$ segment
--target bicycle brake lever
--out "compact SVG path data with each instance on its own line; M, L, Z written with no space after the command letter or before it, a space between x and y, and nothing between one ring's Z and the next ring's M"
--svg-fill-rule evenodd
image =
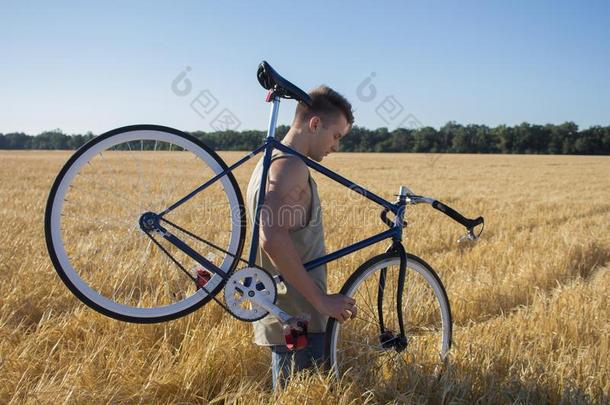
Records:
M480 237L484 229L484 221L483 217L478 217L477 219L473 220L468 220L472 223L474 223L474 225L469 228L467 228L467 233L459 238L456 242L461 243L467 240L470 241L476 241L481 238ZM478 225L482 225L481 229L480 229L476 235L475 234L474 230Z
M467 233L459 238L458 237L457 243L462 243L465 241L474 241L478 240L478 236L474 235L473 229L468 229Z

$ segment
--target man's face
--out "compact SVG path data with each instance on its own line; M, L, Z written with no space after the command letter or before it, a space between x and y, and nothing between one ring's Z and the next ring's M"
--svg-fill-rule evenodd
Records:
M343 114L339 114L335 116L321 117L313 117L312 120L318 119L314 124L312 143L310 150L310 157L315 161L319 162L330 153L338 151L340 140L351 130L351 126Z

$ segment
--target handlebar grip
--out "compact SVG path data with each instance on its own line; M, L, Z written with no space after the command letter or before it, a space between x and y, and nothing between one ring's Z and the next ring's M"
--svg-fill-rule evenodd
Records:
M469 230L483 223L484 221L483 217L479 217L475 219L470 219L466 218L456 211L450 207L444 204L439 201L434 201L432 204L433 207L458 222L464 226Z
M473 223L472 227L474 227L484 223L484 217L480 216L470 221L473 221Z

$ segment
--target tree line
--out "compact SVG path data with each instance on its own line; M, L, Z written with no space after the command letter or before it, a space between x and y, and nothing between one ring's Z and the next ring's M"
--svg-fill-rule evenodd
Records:
M494 127L472 124L464 125L451 121L438 130L432 127L423 127L414 129L398 128L390 131L386 128L371 129L355 126L349 134L341 142L341 152L395 152L472 153L545 154L569 154L610 155L610 126L593 126L581 131L573 121L557 125L552 124L540 125L525 123L514 126L501 125ZM96 136L92 133L67 135L60 130L51 130L34 136L23 133L14 133L0 134L0 149L38 149L53 150L76 149ZM196 131L190 133L215 150L252 150L260 145L266 132L256 130L213 132ZM284 125L277 128L276 134L281 140L290 127ZM144 149L153 149L153 143L147 143Z

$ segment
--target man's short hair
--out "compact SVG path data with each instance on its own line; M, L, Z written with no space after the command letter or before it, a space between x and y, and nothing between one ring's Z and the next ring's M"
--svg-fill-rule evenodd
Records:
M295 121L302 122L307 120L316 115L329 116L333 116L337 114L342 113L350 125L354 123L354 118L351 105L346 98L334 90L325 85L321 85L313 89L308 93L312 101L311 108L302 102L298 102L295 114Z

